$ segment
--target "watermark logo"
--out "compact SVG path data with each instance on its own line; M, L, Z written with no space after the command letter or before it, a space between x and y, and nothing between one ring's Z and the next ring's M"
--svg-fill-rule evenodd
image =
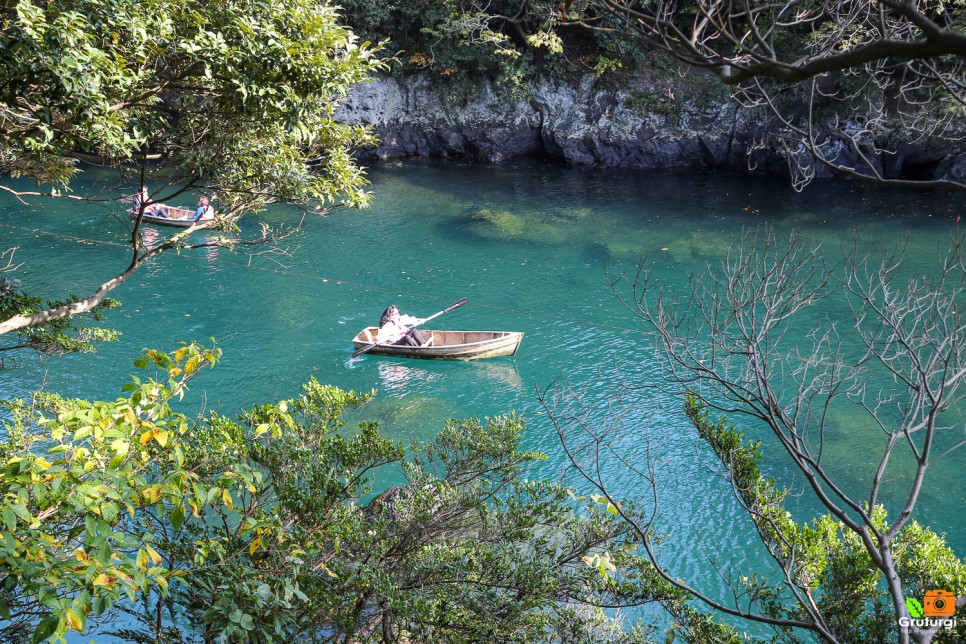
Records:
M954 615L956 608L956 597L952 592L944 590L932 590L926 592L922 602L915 598L905 598L906 607L911 618L903 617L899 620L901 626L906 627L912 625L927 629L937 626L944 628L953 628L957 625Z

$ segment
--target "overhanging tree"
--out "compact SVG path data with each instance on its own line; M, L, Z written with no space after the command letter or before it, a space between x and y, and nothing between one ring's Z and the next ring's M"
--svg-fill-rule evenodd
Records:
M221 219L190 228L222 227L228 232L221 237L193 244L183 232L149 248L141 236L143 203L130 225L130 264L124 272L94 287L91 294L64 305L24 307L0 321L0 336L94 309L115 288L152 257L171 249L246 243L235 236L230 220L274 202L322 208L334 205L364 206L368 201L363 173L351 158L351 149L370 142L365 129L338 123L332 118L336 105L353 84L366 80L381 64L374 49L337 24L337 10L325 3L303 0L285 3L168 1L83 0L36 4L25 0L13 3L4 11L0 51L0 171L36 179L41 188L33 192L2 188L19 200L57 198L112 203L122 213L121 197L147 186L152 200L162 202L192 191L217 195ZM100 194L72 194L72 182L86 160L118 168L120 188ZM247 243L270 243L286 233L265 230Z
M663 578L718 611L774 627L781 641L795 641L803 632L827 642L874 641L958 641L964 634L961 618L956 631L939 624L916 623L905 599L939 588L957 595L956 608L966 607L966 567L936 535L915 521L924 485L938 483L926 477L938 459L960 457L964 430L963 401L966 390L966 324L963 317L966 275L961 236L955 233L935 270L923 275L904 267L901 250L848 247L842 267L833 268L797 234L787 245L777 242L771 230L748 234L724 257L721 266L691 280L689 292L676 296L656 287L645 269L631 280L629 307L644 321L672 392L688 399L687 414L723 465L721 476L729 481L776 567L770 571L721 572L734 594L727 601L706 592L696 580L682 580L663 564L653 534L658 522L657 448L649 443L647 464L628 463L613 444L620 434L592 423L578 398L546 399L566 450L583 477L620 510L620 498L604 475L607 460L631 470L653 501L651 517L642 522L628 515ZM805 491L825 514L809 524L796 524L784 505L791 483L776 483L759 471L759 443L746 444L741 433L708 413L724 413L765 430L803 480ZM878 455L866 475L870 483L866 491L837 470L831 453L832 431L845 413L861 449ZM803 321L815 307L834 302L847 320ZM622 383L619 389L626 401L641 383ZM717 552L715 565L725 569L724 553Z
M881 183L966 189L966 176L934 180L926 170L903 168L904 149L939 143L932 160L939 161L947 150L966 136L962 126L966 103L966 16L961 3L863 0L859 2L790 0L773 3L721 0L703 0L693 3L627 0L566 1L546 17L555 24L581 24L598 30L629 33L691 66L706 69L735 89L735 96L743 105L767 108L776 120L768 135L783 143L796 187L807 185L821 165L843 175Z

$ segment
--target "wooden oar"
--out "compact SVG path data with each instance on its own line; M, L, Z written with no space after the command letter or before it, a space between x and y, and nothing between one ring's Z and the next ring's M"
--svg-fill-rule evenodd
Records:
M444 314L462 306L467 303L467 299L464 297L442 310L426 318L422 322L412 325L410 328L416 327ZM353 359L367 352L376 346L377 346L375 342L355 351L349 359Z

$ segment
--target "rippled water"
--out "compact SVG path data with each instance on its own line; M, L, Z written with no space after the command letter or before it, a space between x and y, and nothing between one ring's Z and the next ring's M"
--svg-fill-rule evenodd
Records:
M635 383L660 381L660 372L634 318L611 291L608 281L645 257L667 288L682 289L689 275L718 260L743 227L769 222L784 236L796 226L833 253L856 231L883 240L907 238L911 263L927 265L962 210L959 196L887 191L842 184L813 186L800 195L780 181L709 174L626 174L519 164L495 167L414 162L372 169L375 207L359 212L340 210L325 218L309 216L289 255L247 257L219 250L161 257L113 294L124 303L108 320L125 334L118 342L103 346L96 354L42 359L21 354L16 368L0 372L3 397L23 395L41 385L63 394L88 398L114 398L132 370L131 361L142 347L173 348L178 341L215 339L224 350L223 363L197 381L183 405L189 413L203 405L227 414L259 402L292 397L310 376L347 389L380 390L365 414L398 440L430 438L448 417L484 417L516 410L528 423L525 447L548 454L533 476L559 476L566 465L557 435L538 401L538 393L556 385L570 387L581 397L596 428L610 422L616 378ZM661 489L661 526L672 534L662 552L680 576L694 575L716 585L701 548L740 563L757 561L763 556L729 489L711 474L709 456L680 412L680 402L657 393L637 392L624 418L619 450L626 462L639 466L656 455ZM72 289L83 295L126 266L125 223L103 207L56 202L40 212L3 197L0 203L0 245L20 247L21 277L31 291L57 297ZM389 302L414 315L427 316L465 295L470 304L433 322L441 328L525 331L518 356L471 363L427 362L368 356L349 362L352 335L376 321ZM937 465L927 482L920 514L965 554L963 456L958 453ZM844 419L830 446L837 473L859 490L879 454L855 447L864 441ZM607 476L630 497L648 492L624 469L614 466ZM765 436L766 467L775 477L789 473L776 448ZM300 213L279 207L262 218L273 223L298 220ZM815 510L806 500L795 507L803 518ZM800 489L802 478L787 481Z

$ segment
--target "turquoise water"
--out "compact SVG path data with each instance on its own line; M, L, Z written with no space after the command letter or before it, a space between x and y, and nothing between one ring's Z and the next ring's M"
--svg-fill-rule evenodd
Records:
M907 239L911 264L927 266L963 210L960 196L879 190L846 184L814 185L800 195L782 181L711 174L639 174L558 168L524 163L495 167L410 162L370 169L376 205L367 211L336 210L327 217L305 216L302 233L281 253L249 257L220 250L164 255L111 294L124 303L108 319L124 336L93 354L45 358L20 353L14 368L0 371L0 391L4 397L22 396L42 385L65 396L114 398L133 370L131 360L144 346L172 350L179 341L216 339L224 351L223 363L197 380L182 405L189 414L203 407L231 414L256 403L292 397L310 376L346 389L379 390L379 396L361 416L378 420L383 430L399 440L429 439L448 417L484 417L516 410L528 423L525 446L550 456L531 476L563 476L568 463L537 394L558 385L578 394L594 427L607 426L616 407L624 412L616 447L629 464L643 466L649 453L657 458L663 528L672 534L661 551L676 574L720 587L701 550L710 551L741 569L764 558L729 489L708 470L713 463L680 412L680 400L646 389L616 402L614 382L660 383L662 376L640 326L612 292L608 282L646 257L663 287L682 290L689 275L715 263L744 227L770 222L783 236L797 226L834 256L855 232L880 240ZM42 210L0 196L0 247L18 246L19 277L30 291L52 297L88 293L127 265L124 218L104 207L53 202ZM469 304L432 322L438 328L524 331L526 335L516 357L469 363L415 361L369 356L350 362L351 338L392 302L405 313L425 317L466 296ZM948 537L961 556L966 553L962 452L940 461L927 479L919 516ZM843 420L829 443L835 471L850 489L861 490L879 456L864 429ZM800 490L804 480L792 477L774 444L764 437L767 471ZM641 481L613 463L605 474L627 496L647 496ZM277 207L260 218L271 223L298 222L301 212ZM113 177L90 170L80 184L108 185ZM805 497L794 506L802 518L816 511Z

